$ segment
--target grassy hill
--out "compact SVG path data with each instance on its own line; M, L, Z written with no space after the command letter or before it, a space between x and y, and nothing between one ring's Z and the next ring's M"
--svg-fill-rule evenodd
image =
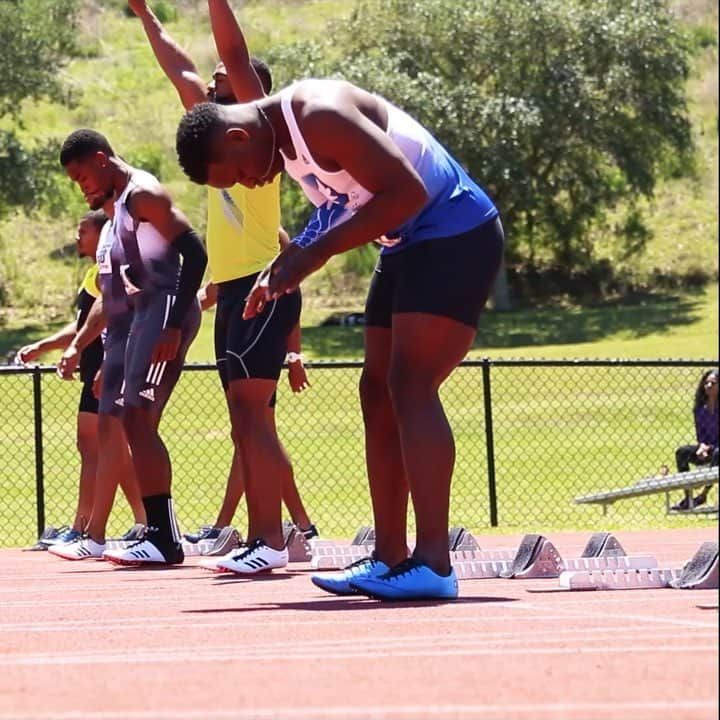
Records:
M698 150L698 177L665 182L646 205L652 235L642 256L624 261L606 238L597 237L599 252L630 272L644 292L641 300L584 309L567 302L542 309L524 307L520 297L516 313L486 315L477 344L481 355L494 348L502 354L530 354L546 344L569 355L579 350L585 355L604 354L594 344L605 341L620 354L708 357L717 343L718 193L717 3L712 0L675 0L672 7L697 39L698 51L687 87ZM157 66L137 20L126 16L123 1L84 1L81 42L84 56L73 61L63 73L79 98L72 110L48 103L29 103L23 108L24 138L30 142L52 136L60 138L78 126L96 127L106 133L123 157L158 174L198 229L205 228L205 190L186 182L175 162L172 141L181 110L177 97ZM12 307L0 308L0 354L67 320L82 268L71 252L61 252L73 238L75 219L86 210L79 195L67 188L67 214L59 218L17 214L0 221L0 271L9 287ZM333 311L361 310L366 280L345 273L337 258L304 285L306 338L316 355L359 357L358 331L351 328L314 328ZM354 2L339 4L325 0L281 0L271 3L252 0L241 5L240 17L253 50L261 55L270 45L323 32L326 20L350 13ZM176 9L167 29L187 48L204 74L210 72L216 57L203 0L181 0L162 4L166 11ZM195 359L209 359L212 352L203 332L193 352ZM677 346L671 353L668 338L677 338ZM661 294L653 292L660 286L667 289ZM290 78L276 78L279 86ZM709 279L712 287L700 289Z

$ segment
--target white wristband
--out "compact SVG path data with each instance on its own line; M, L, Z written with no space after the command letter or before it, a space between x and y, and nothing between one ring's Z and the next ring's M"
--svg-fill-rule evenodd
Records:
M289 363L302 362L303 358L302 354L297 352L288 352L286 356L286 361Z

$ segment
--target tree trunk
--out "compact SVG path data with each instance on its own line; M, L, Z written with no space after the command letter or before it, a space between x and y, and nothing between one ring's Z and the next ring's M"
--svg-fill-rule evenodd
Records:
M491 295L493 310L500 312L507 312L513 309L507 280L507 272L505 263L503 259L496 279L494 285Z

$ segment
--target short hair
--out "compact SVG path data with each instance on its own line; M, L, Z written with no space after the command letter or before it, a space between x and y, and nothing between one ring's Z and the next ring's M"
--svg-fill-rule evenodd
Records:
M261 59L254 56L250 58L250 62L261 83L264 93L270 95L272 88L272 77L271 72L267 64Z
M203 185L207 184L208 178L208 166L211 161L211 143L214 132L221 122L220 110L215 103L204 102L196 105L183 116L178 127L176 137L176 151L179 163L185 173L193 182Z
M82 220L85 221L86 220L92 223L97 229L101 229L109 219L105 212L102 210L90 210L83 216Z
M114 156L114 152L109 142L105 136L95 130L83 128L73 131L65 140L61 148L59 157L61 165L65 168L72 160L80 160L99 151L103 152L110 157Z

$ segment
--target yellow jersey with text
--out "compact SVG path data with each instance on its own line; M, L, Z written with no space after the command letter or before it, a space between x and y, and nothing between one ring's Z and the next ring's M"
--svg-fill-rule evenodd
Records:
M238 185L222 190L209 188L207 235L206 240L209 265L213 282L219 283L244 277L262 270L279 252L278 231L280 224L280 175L274 181L265 186L251 189Z

